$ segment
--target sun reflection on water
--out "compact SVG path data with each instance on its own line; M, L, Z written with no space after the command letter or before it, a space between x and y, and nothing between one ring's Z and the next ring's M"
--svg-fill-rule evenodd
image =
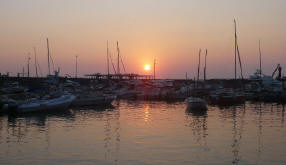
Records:
M150 115L150 105L147 104L144 108L144 121L147 122L148 122Z

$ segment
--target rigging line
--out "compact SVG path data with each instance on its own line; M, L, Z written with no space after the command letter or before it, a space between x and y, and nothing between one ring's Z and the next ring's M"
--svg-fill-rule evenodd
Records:
M50 56L53 68L53 71L55 71L53 58L52 57L50 53Z
M42 78L43 76L39 63L37 61L37 65L41 76Z
M40 65L39 66L38 58L35 59L35 64L37 68L37 69L40 73L41 77L43 77L43 76ZM34 47L35 54L36 56L36 47ZM37 76L38 78L38 75Z
M114 74L117 74L116 66L114 64L113 61L112 61L112 64L115 70L114 70ZM117 48L116 47L115 48L113 48L113 52L117 52ZM112 60L112 56L111 56L111 60ZM115 55L116 56L116 53L114 53ZM111 54L112 55L112 54ZM116 57L115 57L116 58Z
M120 53L120 57L123 68L125 73L126 73L125 65L124 64L122 58L121 53ZM120 52L120 50L118 51Z
M116 74L116 70L112 59L111 53L109 53L109 55L112 65L114 73L115 74Z
M241 74L241 78L244 79L243 77L242 70L242 65L240 55L239 49L237 44L237 51L238 55L237 53L238 57L240 66Z

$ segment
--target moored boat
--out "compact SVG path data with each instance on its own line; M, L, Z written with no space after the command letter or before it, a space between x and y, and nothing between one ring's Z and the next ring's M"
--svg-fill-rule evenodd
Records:
M236 91L230 88L218 88L214 93L210 95L210 101L212 104L225 105L243 104L244 103L246 99L245 94L241 91Z
M39 100L35 99L28 102L26 102L19 104L17 108L16 107L15 112L20 113L40 112L43 112L57 110L63 110L67 108L69 108L68 107L76 97L77 96L72 95L68 94L70 95L63 95L59 97L51 99Z
M207 105L206 101L200 98L190 97L188 97L185 101L187 104L187 108L191 110L207 110Z

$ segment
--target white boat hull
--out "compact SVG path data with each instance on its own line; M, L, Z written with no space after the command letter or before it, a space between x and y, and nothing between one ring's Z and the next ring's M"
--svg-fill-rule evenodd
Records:
M21 113L39 112L43 112L55 110L63 110L69 107L69 106L76 97L73 95L65 95L58 98L47 100L42 100L38 102L30 103L23 104L17 107L16 112Z

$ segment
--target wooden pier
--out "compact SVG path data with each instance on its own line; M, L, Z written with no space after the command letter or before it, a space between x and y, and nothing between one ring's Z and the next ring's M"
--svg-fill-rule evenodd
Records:
M84 75L87 77L91 79L107 79L124 80L136 80L141 79L146 80L150 80L154 78L152 75L147 75L131 74L103 74L98 73L94 74L90 74Z

